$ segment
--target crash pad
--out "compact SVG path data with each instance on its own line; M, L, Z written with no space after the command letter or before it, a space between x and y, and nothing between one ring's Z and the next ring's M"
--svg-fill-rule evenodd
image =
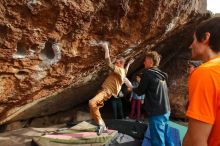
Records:
M71 128L59 129L53 133L33 138L33 141L39 146L66 146L70 144L72 145L76 145L80 146L84 144L88 145L101 146L105 145L111 141L118 133L116 130L108 130L107 132L103 133L99 136L97 134L94 130L95 126L90 124L86 122L82 122L77 125ZM90 129L91 131L88 130Z
M182 142L187 130L187 127L176 123L171 121L168 122L168 123L170 127L172 127L178 129L180 136L181 144Z

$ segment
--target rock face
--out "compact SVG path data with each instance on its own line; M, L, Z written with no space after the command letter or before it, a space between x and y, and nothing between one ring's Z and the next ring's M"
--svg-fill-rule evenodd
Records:
M161 67L172 76L170 83L171 101L173 109L179 101L184 101L186 88L184 87L184 93L178 92L177 91L183 78L186 84L185 72L187 59L189 58L189 53L186 48L190 43L194 25L209 17L203 14L206 10L206 0L172 0L168 1L160 0L136 0L134 1L124 0L20 0L0 0L0 98L0 119L1 123L5 123L13 121L46 115L72 108L74 106L87 100L93 96L106 75L103 50L95 45L98 41L104 40L110 42L111 54L112 59L120 55L125 57L126 59L135 58L136 60L131 69L130 74L140 68L143 56L142 54L148 50L157 50L162 54L163 58ZM178 100L172 104L172 99ZM178 63L185 65L178 66Z

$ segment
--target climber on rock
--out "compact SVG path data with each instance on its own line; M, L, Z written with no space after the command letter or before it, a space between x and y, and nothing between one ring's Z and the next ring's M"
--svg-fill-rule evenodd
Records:
M124 83L128 86L132 87L131 83L129 81L126 77L126 74L131 63L133 63L133 60L130 60L127 65L126 68L124 68L125 60L123 57L118 57L114 63L114 65L111 61L109 52L108 43L106 42L101 42L97 44L102 47L104 49L105 53L105 58L108 65L111 71L111 72L105 80L102 85L96 96L90 100L89 101L90 112L92 117L98 125L97 134L99 135L103 132L107 130L106 126L101 116L99 109L104 106L104 101L108 100L112 96L117 96L119 92L121 89L123 83Z

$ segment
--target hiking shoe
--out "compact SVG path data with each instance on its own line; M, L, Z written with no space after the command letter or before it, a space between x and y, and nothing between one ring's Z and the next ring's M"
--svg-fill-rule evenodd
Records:
M99 125L97 131L97 135L100 135L108 129L103 125Z

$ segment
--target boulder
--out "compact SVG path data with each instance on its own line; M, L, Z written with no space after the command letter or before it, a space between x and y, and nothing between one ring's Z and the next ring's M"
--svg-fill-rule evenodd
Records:
M137 0L133 1L125 0L52 0L12 0L8 1L0 0L0 98L0 124L21 120L48 115L58 112L67 110L88 100L94 96L103 80L107 74L104 61L104 53L102 49L96 46L97 42L102 41L106 41L110 43L111 58L113 59L119 56L124 56L127 60L131 58L136 59L129 72L130 75L142 67L143 53L149 50L157 50L163 57L161 67L171 75L170 82L172 88L170 90L172 107L176 107L176 101L181 104L185 104L185 89L183 94L176 91L180 85L175 81L185 75L186 63L189 58L187 48L192 40L193 26L210 17L206 10L206 0L172 0L168 1L160 0Z

